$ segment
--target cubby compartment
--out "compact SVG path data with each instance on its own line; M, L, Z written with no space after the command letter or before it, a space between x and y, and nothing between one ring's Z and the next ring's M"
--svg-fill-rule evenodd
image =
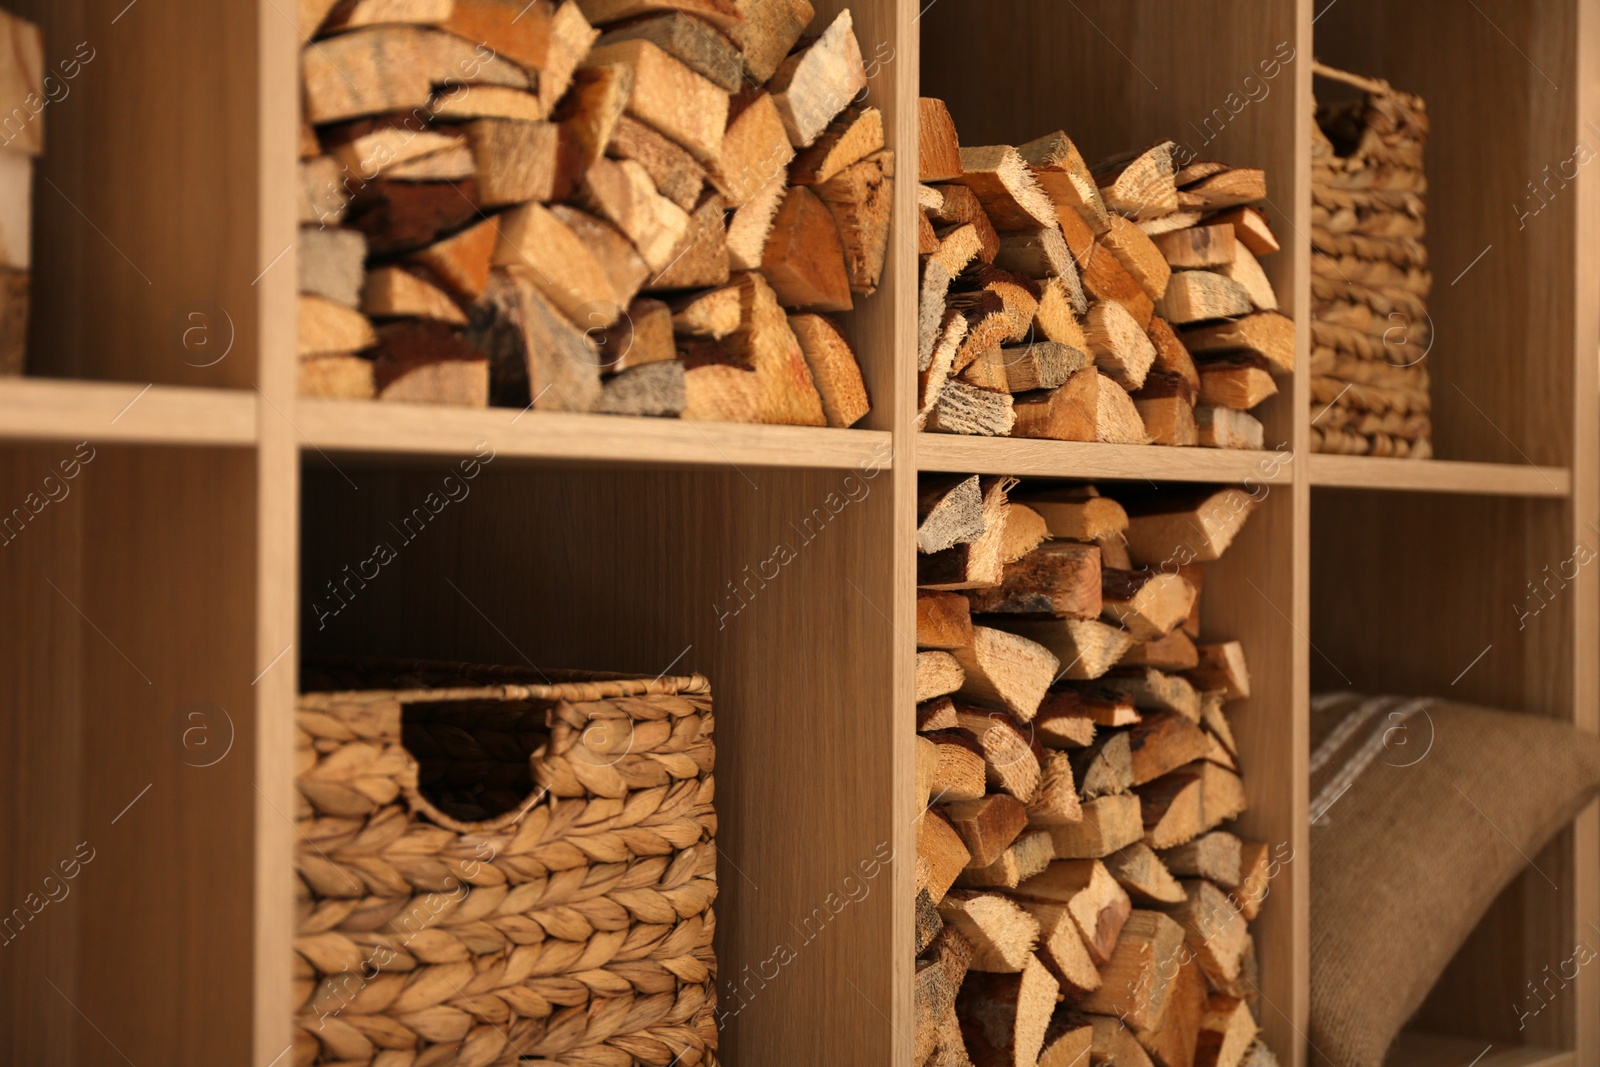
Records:
M1314 25L1315 57L1340 69L1387 80L1397 88L1423 97L1428 112L1426 246L1434 282L1427 306L1434 337L1426 359L1432 386L1434 453L1443 460L1563 466L1571 461L1577 405L1592 415L1594 396L1576 389L1574 351L1592 362L1596 326L1578 315L1594 301L1597 278L1589 256L1580 256L1580 226L1593 216L1592 183L1577 181L1586 161L1600 151L1600 137L1583 122L1590 95L1586 34L1592 36L1592 16L1578 0L1486 0L1463 6L1444 0L1397 4L1374 0L1342 0L1321 10Z
M258 381L257 283L272 270L293 275L294 256L262 248L256 221L260 215L258 44L262 25L294 17L252 4L184 2L160 5L119 0L20 0L9 9L41 26L49 94L43 113L45 148L35 175L33 297L27 373L36 376L248 389Z
M910 812L897 799L891 663L896 640L892 576L879 549L892 498L887 452L874 464L831 470L739 469L702 470L522 463L484 444L474 459L374 465L344 456L306 460L302 537L301 640L296 654L422 658L656 674L701 672L711 680L716 714L719 895L716 903L722 1062L892 1062L896 904L911 873Z
M1441 698L1582 723L1590 712L1576 697L1588 665L1576 659L1571 637L1577 619L1592 609L1582 575L1594 558L1594 537L1571 538L1566 501L1484 496L1320 489L1312 496L1311 672L1314 692L1333 690ZM1492 1043L1495 1053L1526 1047L1520 1064L1578 1047L1578 1027L1596 992L1581 973L1520 1026L1517 1008L1538 1006L1529 989L1594 935L1586 927L1598 887L1588 866L1593 810L1541 852L1500 897L1443 976L1405 1035L1418 1052L1451 1048L1450 1039L1473 1045L1463 1064Z
M0 938L0 1058L10 1063L247 1062L250 1055L254 920L256 776L256 524L254 455L243 450L40 443L0 447L0 581L7 627L0 659L7 713L0 722L4 750Z

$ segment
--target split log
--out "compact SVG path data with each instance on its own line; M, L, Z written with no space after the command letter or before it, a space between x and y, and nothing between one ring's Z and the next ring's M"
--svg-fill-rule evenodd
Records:
M725 222L724 203L719 193L707 191L691 214L689 228L683 241L674 252L674 260L668 268L649 279L644 288L649 291L675 290L725 285L730 279L732 237Z
M1267 198L1267 188L1264 170L1256 168L1230 168L1183 187L1181 200L1184 206L1207 212L1258 202Z
M1130 516L1126 534L1130 552L1136 563L1159 569L1173 563L1206 562L1217 560L1230 545L1257 504L1253 497L1239 489L1228 488L1203 494L1170 494L1159 498Z
M1063 859L1051 863L1045 871L1019 886L1014 895L1020 901L1055 904L1065 906L1077 925L1088 953L1097 966L1105 964L1111 957L1131 910L1130 899L1098 859Z
M587 170L582 183L580 203L598 216L607 220L629 238L653 276L670 265L689 229L689 216L684 210L658 192L645 168L637 162L600 158Z
M592 410L599 413L651 417L680 417L688 404L684 365L676 361L660 361L628 368L607 378L602 385L601 396Z
M375 395L374 366L372 361L360 356L338 354L301 358L297 360L297 387L299 396L340 399L373 399ZM21 369L19 360L17 367L19 374Z
M1090 353L1099 369L1124 389L1135 390L1142 386L1156 357L1155 347L1141 327L1121 304L1102 300L1090 308L1084 327Z
M676 361L676 351L673 315L670 306L659 300L641 297L631 302L623 315L598 339L600 363L604 372L613 374L653 363Z
M706 167L707 176L733 208L743 207L784 175L795 153L777 106L770 93L758 90L733 97L730 103L730 116L718 156Z
M1062 276L1076 276L1076 270L1072 257L1058 226L1053 225L1047 228L1002 232L999 236L999 249L994 261L996 266L1030 278L1041 279Z
M373 347L377 342L377 336L370 321L359 311L323 297L302 294L297 301L297 322L296 353L301 357L318 355L351 354Z
M1017 562L1039 547L1048 537L1048 531L1043 519L1038 513L1024 505L1016 503L1008 503L1005 514L1001 553L1003 562L1008 565Z
M731 40L695 16L678 10L608 27L596 43L599 48L635 39L649 41L726 92L737 93L743 85L743 62L738 49Z
M957 717L960 727L973 735L984 755L987 782L992 789L1002 790L1026 804L1036 793L1041 774L1039 760L1029 738L1017 722L1004 712L958 706Z
M1053 390L1063 385L1075 374L1089 365L1089 359L1084 351L1061 344L1045 341L1002 349L1008 391L1019 393L1035 390Z
M948 107L942 100L922 96L918 101L919 153L919 180L923 182L944 182L959 179L963 173L960 144Z
M1218 738L1223 747L1232 755L1237 756L1238 749L1223 708L1224 701L1221 692L1202 693L1202 726Z
M1159 1067L1193 1067L1201 1025L1205 1017L1208 999L1206 981L1194 960L1183 958L1180 963L1160 1019L1152 1028L1135 1030L1136 1037Z
M788 188L783 178L777 177L746 203L734 211L728 224L726 240L730 264L734 270L760 270L777 214L786 199Z
M1180 395L1151 396L1150 384L1156 376L1152 375L1147 381L1146 389L1133 395L1134 404L1144 425L1146 434L1153 444L1172 447L1193 447L1199 444L1199 432L1193 406Z
M1153 904L1177 904L1187 898L1183 888L1159 856L1141 841L1134 843L1103 859L1107 869L1134 901Z
M744 18L724 28L742 53L746 78L753 84L766 84L793 48L815 15L810 0L735 0L735 5Z
M920 815L917 822L918 889L926 889L938 904L945 901L952 885L968 861L969 855L959 836L938 808L929 808ZM948 922L948 917L941 906L941 916Z
M1046 694L1032 724L1035 738L1047 749L1077 749L1093 744L1096 734L1097 722L1077 691L1053 689Z
M1098 1067L1153 1067L1152 1060L1133 1034L1119 1018L1099 1015L1086 1015L1082 1017L1092 1025L1091 1063Z
M1195 562L1179 564L1178 571L1196 590L1196 602L1189 618L1184 625L1184 631L1192 638L1198 637L1200 632L1200 598L1204 584L1205 568L1203 564Z
M1090 1058L1093 1045L1094 1029L1082 1016L1074 1018L1058 1010L1047 1033L1037 1067L1080 1067L1091 1062ZM1067 993L1067 1000L1077 999ZM1066 994L1066 983L1062 990Z
M1236 240L1256 256L1264 256L1278 251L1280 247L1265 217L1258 209L1251 207L1240 207L1218 214L1207 221L1211 225L1229 225L1234 229Z
M1179 205L1175 180L1176 170L1173 159L1174 143L1169 141L1095 164L1092 171L1108 209L1135 220L1157 217L1178 211Z
M1172 917L1183 929L1185 938L1207 978L1217 983L1229 983L1239 976L1243 958L1248 945L1248 931L1246 921L1221 889L1202 879L1188 879L1182 883L1188 899L1171 910Z
M650 41L635 39L605 45L591 50L582 65L590 67L617 63L632 69L633 85L626 112L676 142L703 163L718 159L728 118L729 94Z
M938 552L957 544L970 543L983 535L987 528L983 495L977 475L957 480L936 480L926 486L919 495L917 542L918 551L924 553Z
M1141 799L1132 795L1101 796L1083 803L1083 820L1078 824L1049 828L1056 855L1063 858L1101 858L1141 840L1145 833L1141 820Z
M1125 389L1108 376L1101 374L1098 389L1096 420L1096 440L1101 443L1131 445L1144 445L1150 443L1143 422L1131 397Z
M1192 406L1198 393L1200 382L1198 370L1190 354L1171 327L1164 319L1153 317L1146 332L1156 352L1151 371L1182 383L1177 395L1184 396Z
M1270 890L1272 866L1268 845L1257 842L1242 842L1240 848L1240 874L1237 886L1231 889L1230 898L1247 921L1254 921L1259 915L1260 909Z
M1171 712L1154 712L1146 715L1128 731L1134 786L1146 784L1191 762L1203 759L1209 747L1207 735L1198 725L1181 715Z
M1058 982L1037 958L1029 956L1018 974L980 974L971 976L959 990L956 1009L962 1021L962 1032L976 1061L987 1067L1036 1067L1059 989Z
M1160 218L1138 220L1137 224L1142 231L1153 237L1193 227L1200 224L1203 218L1203 213L1197 210L1180 210Z
M301 227L297 245L298 267L298 289L300 293L322 297L352 308L359 305L364 273L367 244L361 232L352 229Z
M1045 647L1019 635L985 626L974 626L972 645L954 650L952 654L965 672L965 680L960 690L961 697L991 706L1006 708L1024 723L1033 718L1047 689L1055 677L1060 662Z
M1202 270L1185 270L1172 275L1165 293L1156 303L1156 312L1173 324L1183 325L1249 314L1253 308L1248 292L1239 284L1220 274Z
M939 186L940 204L929 212L932 221L943 227L971 225L979 240L978 258L985 263L993 263L1000 250L999 236L976 194L968 187L961 185Z
M1020 619L1010 624L1012 630L1048 648L1063 665L1062 677L1077 680L1095 679L1104 675L1133 644L1133 637L1120 629L1098 621L1067 619L1031 620Z
M712 348L698 342L683 345L683 357L691 366L698 360L722 362L729 356L755 371L760 392L757 421L772 424L818 426L826 425L821 398L813 381L800 344L772 287L761 273L745 272L734 275L731 284L740 290L741 325L721 346Z
M1198 646L1199 664L1188 672L1189 680L1199 689L1206 692L1217 691L1222 693L1224 700L1244 699L1250 696L1250 677L1242 644L1236 641Z
M1055 858L1050 833L1040 830L1022 834L991 864L981 867L970 864L958 879L957 885L972 888L995 888L1014 889L1023 881L1041 872Z
M1218 269L1234 263L1236 249L1235 230L1229 224L1213 225L1208 224L1157 235L1152 240L1168 264L1175 269Z
M1040 827L1066 825L1082 821L1081 801L1074 782L1070 757L1067 752L1055 751L1047 754L1041 765L1041 781L1035 794L1027 806L1026 815L1029 826Z
M1248 411L1278 393L1278 388L1264 360L1248 355L1240 357L1226 357L1200 365L1199 370L1201 384L1197 400L1201 405L1218 406L1238 411Z
M999 297L1010 328L1003 338L1003 343L1012 344L1028 340L1031 336L1041 290L1038 283L1030 278L996 266L982 266L977 269L972 277L982 291Z
M1075 210L1095 234L1107 234L1111 224L1104 200L1084 159L1066 133L1058 131L1019 146L1018 152L1033 171L1036 178L1056 206L1058 214L1065 209Z
M918 702L958 692L964 681L964 673L959 662L949 652L928 651L917 653L915 693Z
M606 153L616 159L634 161L646 169L659 192L685 211L693 213L700 199L706 180L705 170L692 154L642 122L624 114L617 119L606 146Z
M947 979L942 968L933 960L918 960L914 980L914 1055L918 1063L924 1062L933 1054L940 1039L940 1028L946 1013L954 1010L956 990Z
M537 96L517 88L492 86L473 86L470 91L455 91L456 87L436 92L425 108L433 119L454 122L476 119L495 119L529 122L547 120L552 113Z
M821 184L885 147L885 134L881 112L876 108L850 105L835 118L813 144L795 157L789 167L790 184L803 185Z
M930 431L968 435L1003 436L1009 434L1015 423L1014 402L1010 394L994 392L972 386L960 381L950 381L942 388L928 424Z
M1099 987L1101 983L1100 976L1085 944L1077 923L1067 905L1021 899L1020 904L1040 925L1040 934L1037 950L1040 959L1060 984L1061 993L1070 1001L1076 1001ZM1047 1061L1042 1058L1038 1062L1042 1064Z
M1040 934L1038 922L1016 902L998 893L952 890L939 904L940 915L948 930L960 935L972 948L971 969L975 971L1001 973L1020 973L1033 957L1033 949Z
M1202 835L1183 845L1163 853L1162 857L1171 871L1182 877L1204 879L1224 889L1234 889L1240 885L1242 874L1242 844L1237 837L1224 831L1214 831Z
M784 59L768 83L793 146L803 148L812 145L840 111L867 86L867 77L850 10L846 7L813 43Z
M1206 830L1202 792L1204 786L1199 775L1189 768L1162 777L1139 788L1144 824L1143 840L1150 847L1159 851L1176 847L1193 839Z
M1024 804L1008 794L997 793L974 800L946 804L944 810L971 855L969 866L984 867L995 862L1028 826L1028 810Z
M1233 260L1216 268L1218 272L1240 285L1249 295L1254 309L1261 311L1275 311L1280 308L1274 288L1254 254L1242 244L1237 244Z
M487 405L489 396L489 367L484 356L463 339L460 333L446 324L421 320L409 320L384 326L378 330L378 344L373 353L374 388L378 399L412 403L428 403L483 407Z
M562 204L550 208L529 202L496 218L499 237L493 260L495 267L518 266L527 268L528 276L556 308L571 321L608 327L632 299L649 270L624 236L601 221Z
M1255 1041L1259 1029L1246 1001L1214 993L1209 995L1206 1010L1202 1020L1194 1058L1194 1067L1238 1067Z
M1134 565L1128 553L1125 539L1120 532L1097 538L1095 542L1101 549L1103 565L1122 570L1133 570Z
M1044 516L1052 537L1088 542L1097 542L1109 536L1122 534L1128 527L1129 519L1123 506L1112 498L1101 496L1095 489L1067 488L1029 492L1020 499Z
M1123 927L1111 959L1101 968L1102 985L1079 1004L1083 1011L1117 1016L1136 1031L1157 1026L1164 1015L1173 985L1181 968L1180 960L1184 939L1183 929L1166 914L1134 908Z
M938 759L932 779L931 797L948 802L979 799L986 792L986 769L981 747L968 732L958 728L932 731L924 736L938 748ZM949 717L955 719L955 713L952 706Z
M971 542L957 543L951 548L918 557L918 585L923 588L948 590L985 587L999 584L1003 577L1003 550L1007 494L1016 480L1006 478L990 479L981 485L983 496L982 515L984 526L983 533Z
M1191 765L1191 771L1202 780L1204 792L1204 830L1213 829L1245 811L1248 805L1241 778L1237 773L1211 762Z
M847 311L853 308L850 275L845 262L845 250L834 214L815 192L806 187L796 186L788 189L775 216L770 234L763 248L761 270L785 307L823 311Z
M1198 439L1202 447L1248 450L1262 450L1265 446L1265 428L1259 421L1246 412L1219 407L1199 407L1195 411Z
M1199 661L1198 652L1192 639L1181 627L1161 638L1136 644L1118 663L1119 667L1149 667L1166 672L1182 672L1197 666Z
M1290 374L1294 372L1294 320L1274 312L1254 312L1231 322L1222 322L1183 331L1184 346L1196 355L1221 355L1230 352L1249 352L1262 358L1283 373Z
M1167 290L1172 268L1153 241L1134 223L1118 214L1110 218L1110 230L1100 238L1102 246L1112 252L1128 272L1138 282L1150 300L1159 301Z
M407 260L425 271L459 301L468 305L481 297L487 287L491 264L500 236L496 221L489 219L485 220L437 243L413 253Z
M485 56L468 40L429 28L407 25L367 26L323 40L303 52L301 65L304 103L308 120L314 124L429 107L435 85L501 86L526 92L530 87L527 73L511 62L496 55Z
M1058 217L1053 204L1015 148L1008 146L960 147L961 173L948 179L972 189L996 229L1000 231L1034 231L1059 227Z
M1101 569L1102 616L1108 621L1119 624L1139 642L1160 639L1181 626L1191 612L1195 597L1194 589L1178 574L1145 570L1125 571Z
M1034 327L1045 340L1063 344L1081 351L1088 352L1088 342L1079 318L1079 313L1086 313L1088 304L1077 275L1050 278L1041 284L1038 310L1035 315Z
M556 123L517 123L487 118L472 124L497 138L508 138L513 131L521 132L526 145L509 161L498 157L494 140L474 139L474 150L479 169L487 169L494 178L495 204L517 203L516 193L526 191L544 192L534 181L549 172L548 184L553 187L558 175L557 162L569 162L572 172L586 170L606 154L633 90L633 69L624 63L594 66L574 73L573 85L552 116ZM529 166L530 174L512 168L513 164ZM530 157L529 147L542 150L543 155ZM551 200L551 196L534 196L521 199Z
M1053 389L1019 394L1013 404L1016 420L1011 432L1014 437L1088 442L1096 439L1098 426L1100 375L1094 368L1086 366L1070 375L1065 383ZM1088 357L1078 353L1086 364Z
M1114 728L1131 725L1141 718L1130 698L1098 684L1074 685L1069 684L1052 690L1047 696L1047 704L1053 713L1078 715L1101 727Z
M1000 586L969 593L974 613L1047 614L1061 618L1092 619L1100 616L1102 607L1102 581L1099 550L1097 546L1063 541L1052 541L1042 545L1018 561L1007 566Z
M850 428L866 416L870 409L870 403L856 354L836 322L827 316L812 314L789 315L789 323L799 343L814 384L820 396L827 425L834 428Z
M693 293L675 300L670 306L673 310L673 330L676 337L706 340L721 340L731 335L739 328L742 318L740 289L736 286L729 285L719 288Z
M840 173L813 187L832 213L843 245L846 270L852 291L867 296L876 291L885 265L890 231L894 182L894 152L882 150L850 166Z
M1132 787L1132 761L1130 745L1126 731L1107 734L1085 750L1073 756L1073 766L1083 800L1087 802L1106 796L1126 795Z
M1199 723L1201 701L1198 693L1190 682L1183 677L1148 668L1117 670L1103 679L1100 683L1112 690L1127 695L1140 710L1154 712L1174 712L1194 723Z
M361 296L362 313L374 318L415 318L432 319L457 325L465 325L468 319L453 299L442 290L414 272L398 266L378 267L367 273Z
M758 422L761 396L761 389L754 371L730 364L709 363L685 367L686 405L682 418L692 421Z

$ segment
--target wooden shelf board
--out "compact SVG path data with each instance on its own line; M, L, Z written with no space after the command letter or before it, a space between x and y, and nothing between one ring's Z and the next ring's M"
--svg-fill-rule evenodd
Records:
M1244 482L1287 484L1292 480L1292 465L1286 453L1150 446L1132 446L922 433L917 436L918 468L923 471L1183 482Z
M1445 1036L1417 1031L1404 1031L1396 1040L1385 1061L1387 1067L1573 1067L1576 1061L1574 1052L1529 1046L1513 1047L1500 1047L1483 1040Z
M250 446L256 442L258 395L250 391L69 380L20 378L0 380L0 439L49 441L58 440L145 444Z
M1534 497L1565 497L1570 493L1572 481L1568 468L1540 467L1529 464L1497 464L1436 460L1412 460L1318 454L1308 457L1312 486L1468 494L1483 494Z
M685 465L736 468L743 466L836 469L872 464L884 469L891 467L892 451L889 432L702 422L666 419L530 411L525 413L506 408L470 409L362 401L304 400L297 402L292 420L303 442L322 451L372 455L463 455L487 441L499 455L524 458L657 465Z

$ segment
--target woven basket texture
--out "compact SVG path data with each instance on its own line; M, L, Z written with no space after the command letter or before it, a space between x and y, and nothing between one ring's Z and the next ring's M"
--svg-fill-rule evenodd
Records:
M701 676L648 678L455 664L343 662L308 667L297 711L297 928L294 946L294 1064L348 1067L509 1067L520 1062L581 1067L716 1067L714 919L716 884L713 717L709 682Z
M1312 355L1311 362L1312 450L1355 455L1426 458L1432 455L1429 380L1426 359L1434 333L1425 302L1432 285L1424 239L1426 186L1423 159L1428 123L1423 100L1381 82L1316 64L1315 74L1362 90L1361 99L1319 106L1313 134L1312 191Z

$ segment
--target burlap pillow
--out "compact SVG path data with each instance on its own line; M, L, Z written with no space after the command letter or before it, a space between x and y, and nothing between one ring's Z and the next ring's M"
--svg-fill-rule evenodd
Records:
M1501 890L1584 807L1600 785L1600 739L1558 721L1437 701L1335 694L1313 700L1311 750L1311 976L1310 1037L1313 1063L1350 1067L1381 1067L1386 1050Z

